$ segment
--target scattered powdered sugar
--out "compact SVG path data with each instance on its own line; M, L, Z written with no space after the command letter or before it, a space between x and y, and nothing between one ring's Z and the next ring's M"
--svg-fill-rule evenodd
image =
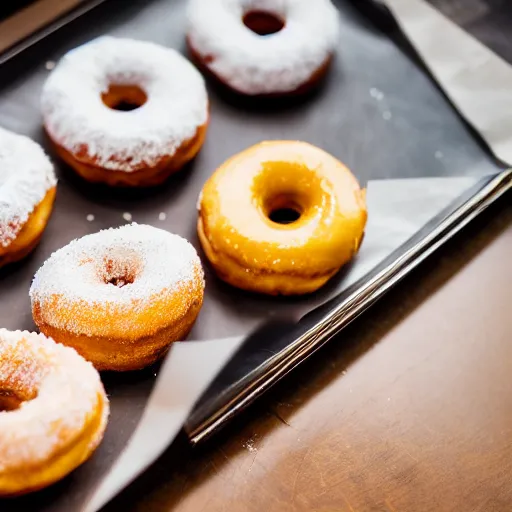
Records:
M86 220L90 222L94 221L95 220L95 216L93 214L89 214L86 216Z
M71 152L76 153L86 151L87 155L102 167L119 171L132 172L157 162L165 155L172 156L184 141L193 137L199 127L208 120L208 98L203 78L193 65L173 49L163 47L153 43L105 36L94 40L67 53L58 64L45 83L42 95L42 108L45 125L52 138ZM112 85L139 86L147 94L147 101L137 109L127 112L111 109L103 103L101 95Z
M104 403L102 420L99 428L91 442L91 449L98 444L105 428L109 410L107 399L97 371L72 349L58 344L41 334L0 329L0 389L10 389L27 398L16 410L0 412L0 474L11 470L15 471L27 466L41 464L58 454L62 447L76 439L77 435L86 425L98 405L98 399L103 396Z
M378 89L374 87L370 89L370 93L371 97L376 99L377 101L381 101L384 97L384 93Z
M7 247L14 240L34 209L44 198L49 189L56 185L56 179L53 166L41 147L29 138L0 128L0 246Z
M132 214L128 212L124 212L122 216L124 220L128 222L132 221Z
M257 452L257 448L255 445L255 438L252 437L243 443L243 447L247 449L250 452Z
M308 80L326 61L335 50L338 41L339 29L338 13L330 0L247 0L190 0L188 12L188 37L191 47L207 62L210 69L233 88L243 93L253 95L293 91ZM251 11L265 11L274 14L285 22L284 28L275 34L260 36L244 25L242 16Z
M188 288L196 282L199 274L202 280L202 267L198 256L193 246L179 236L151 226L134 224L111 228L76 240L52 254L35 275L30 291L32 304L38 303L44 321L55 327L86 334L73 314L63 314L61 309L70 309L72 303L87 311L93 306L124 312L145 309L155 296L170 295L181 290L186 297Z
M166 220L166 213L164 212L160 212L158 218L161 222L162 221Z

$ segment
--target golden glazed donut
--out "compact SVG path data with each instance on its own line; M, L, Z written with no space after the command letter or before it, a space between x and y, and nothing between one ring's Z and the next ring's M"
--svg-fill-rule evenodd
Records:
M269 294L305 294L318 289L355 255L361 243L367 216L364 193L351 173L343 164L324 151L304 142L288 141L271 141L258 144L232 157L219 167L204 186L199 201L198 235L205 253L220 278L237 287L247 290ZM282 223L284 219L292 222Z
M338 44L339 26L338 13L330 0L189 0L187 41L191 54L198 63L221 82L239 93L252 96L280 96L307 92L325 75Z
M203 78L195 68L176 51L152 43L104 36L67 53L46 81L42 94L42 108L45 128L60 157L86 180L120 186L153 186L161 183L195 156L203 144L208 122L208 100Z
M23 494L43 488L61 479L89 458L103 438L109 412L108 401L98 374L93 367L73 350L58 344L41 334L0 329L0 496L9 496Z
M99 370L130 370L144 367L154 362L165 354L171 342L183 339L191 328L202 305L204 288L203 273L200 261L194 248L181 237L150 226L132 224L115 229L110 229L78 239L53 254L36 273L30 290L33 318L42 332L59 342L73 347Z
M56 179L53 166L39 145L27 137L10 132L0 127L0 266L22 259L33 250L38 243L46 226L53 208L56 190Z

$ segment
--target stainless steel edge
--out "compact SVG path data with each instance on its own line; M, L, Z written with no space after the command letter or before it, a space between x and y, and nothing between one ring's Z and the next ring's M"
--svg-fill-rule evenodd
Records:
M447 241L512 188L512 169L507 169L499 174L447 217L406 252L384 268L363 286L350 295L331 311L314 326L278 354L263 374L254 380L246 389L227 404L209 419L188 432L191 443L198 443L210 436L246 406L326 343L332 337L367 309Z

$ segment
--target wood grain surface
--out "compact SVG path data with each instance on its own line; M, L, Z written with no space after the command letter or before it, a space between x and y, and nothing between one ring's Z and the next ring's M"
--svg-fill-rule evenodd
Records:
M191 449L183 438L140 480L106 509L140 512L255 511L375 511L404 512L425 511L504 512L512 510L512 318L509 311L512 298L510 259L512 252L512 208L509 204L456 240L446 250L369 312L215 439L202 446Z

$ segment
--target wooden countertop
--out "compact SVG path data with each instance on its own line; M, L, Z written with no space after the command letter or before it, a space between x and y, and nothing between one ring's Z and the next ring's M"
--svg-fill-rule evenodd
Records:
M183 438L143 477L106 510L131 510L143 512L252 511L384 511L394 512L435 511L512 511L512 295L512 206L506 206L454 243L278 386L224 432L201 447L190 448Z

